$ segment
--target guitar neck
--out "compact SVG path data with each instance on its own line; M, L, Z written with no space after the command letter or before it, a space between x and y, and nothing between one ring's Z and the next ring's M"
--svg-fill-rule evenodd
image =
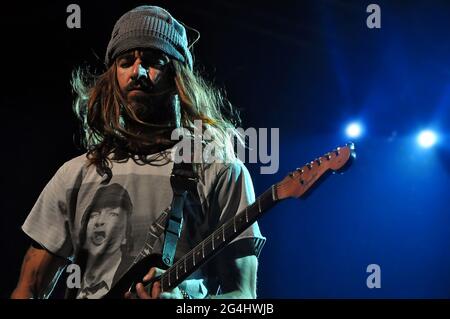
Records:
M234 239L252 224L265 212L281 200L291 197L300 197L307 192L328 170L335 171L340 170L349 165L354 157L354 145L350 143L343 147L339 147L321 157L317 158L292 172L281 181L271 187L258 197L254 203L243 210L223 224L204 240L179 260L162 275L160 279L162 291L168 291L179 285L180 283Z
M273 185L257 198L254 203L238 213L232 218L224 223L205 239L180 259L165 272L161 277L161 291L170 291L178 285L191 274L229 244L233 240L255 222L262 214L273 206L279 201L276 190L277 185Z

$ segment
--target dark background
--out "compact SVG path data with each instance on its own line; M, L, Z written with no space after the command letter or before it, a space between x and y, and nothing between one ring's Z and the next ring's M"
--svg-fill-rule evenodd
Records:
M0 24L2 46L0 103L2 148L1 199L2 297L7 298L17 282L22 258L29 244L20 227L44 186L64 162L82 153L72 141L78 126L71 109L72 97L70 75L75 66L87 64L100 71L104 54L114 23L123 13L140 4L153 4L165 7L177 18L200 31L201 37L194 50L199 69L219 86L225 88L232 103L241 109L245 127L280 128L280 169L276 175L259 175L259 165L248 164L258 194L282 178L291 170L347 141L343 131L348 122L357 119L365 124L365 134L356 142L358 158L346 175L332 177L305 200L290 200L277 206L260 221L260 228L268 240L261 254L258 281L260 298L450 298L450 224L449 193L450 155L448 133L450 125L450 5L445 1L236 1L99 1L95 2L75 1L81 8L81 29L67 29L66 22L68 1L26 3L19 1L2 6ZM423 151L416 143L416 135L422 128L433 128L440 133L439 145ZM368 29L366 7L373 2L381 6L381 29ZM368 289L366 266L373 263L381 266L381 289Z

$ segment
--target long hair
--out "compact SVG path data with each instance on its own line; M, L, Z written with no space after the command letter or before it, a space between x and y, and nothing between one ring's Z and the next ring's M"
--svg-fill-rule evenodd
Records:
M86 68L78 68L73 71L71 83L76 96L73 105L73 109L81 123L81 143L86 148L88 161L94 165L102 172L109 166L111 153L114 159L123 159L138 155L142 160L146 154L173 146L176 142L170 140L171 132L176 127L158 127L142 121L133 109L126 102L121 93L117 78L117 67L115 62L102 74L98 76L94 75ZM209 132L208 140L203 140L202 143L214 143L215 157L225 161L232 161L236 159L234 141L244 144L242 137L236 128L240 123L239 113L225 97L224 92L216 88L206 80L197 72L192 71L182 63L172 59L171 64L174 74L175 89L180 101L180 122L182 127L192 131L194 127L194 122L200 120L202 124L202 129Z

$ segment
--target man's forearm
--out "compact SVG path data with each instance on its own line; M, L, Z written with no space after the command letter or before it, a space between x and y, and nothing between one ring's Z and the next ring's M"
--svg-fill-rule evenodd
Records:
M65 264L65 260L51 254L44 249L38 249L31 247L26 254L22 265L20 277L17 286L11 295L11 299L25 299L42 297L41 294L45 292L48 286L60 268Z
M217 295L212 295L207 298L214 299L256 299L256 278L258 261L255 255L251 255L234 259L230 257L222 259L220 263L222 265L219 269L219 274L221 285L221 289L224 293Z
M12 293L10 297L12 299L31 299L33 298L33 294L31 290L30 289L22 288L17 287Z

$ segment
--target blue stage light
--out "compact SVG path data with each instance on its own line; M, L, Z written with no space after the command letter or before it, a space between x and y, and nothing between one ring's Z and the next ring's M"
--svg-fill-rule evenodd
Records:
M424 148L429 148L436 144L437 140L437 135L434 131L430 130L424 130L419 133L417 140L420 146Z
M361 136L362 134L363 129L360 123L356 122L354 122L347 125L346 130L346 135L351 138L357 138Z

